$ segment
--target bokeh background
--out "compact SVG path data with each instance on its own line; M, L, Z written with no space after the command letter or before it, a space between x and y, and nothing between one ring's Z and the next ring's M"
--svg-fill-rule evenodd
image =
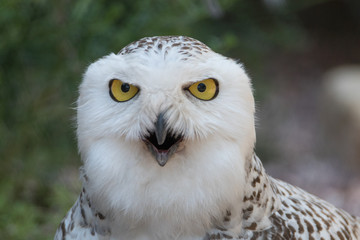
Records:
M288 181L322 197L354 214L360 215L360 2L356 0L209 0L195 1L187 0L151 1L133 0L111 1L97 0L61 0L57 1L35 0L1 0L0 5L0 239L51 239L61 219L74 202L81 187L78 178L78 169L81 164L76 145L74 117L78 86L85 68L98 58L111 52L117 52L127 44L144 36L165 35L187 35L198 39L220 53L242 61L253 81L255 98L257 103L257 152L271 175Z

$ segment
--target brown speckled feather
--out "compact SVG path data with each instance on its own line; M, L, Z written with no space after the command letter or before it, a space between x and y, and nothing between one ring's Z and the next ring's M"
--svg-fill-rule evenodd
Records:
M225 228L213 234L207 236L208 239L238 239L255 240L270 239L315 240L319 239L324 240L355 240L360 238L360 220L344 211L317 197L308 193L304 190L268 176L267 175L259 159L254 155L249 166L248 180L247 184L249 188L244 198L243 216L243 229L240 235L231 234ZM224 223L232 219L228 217Z

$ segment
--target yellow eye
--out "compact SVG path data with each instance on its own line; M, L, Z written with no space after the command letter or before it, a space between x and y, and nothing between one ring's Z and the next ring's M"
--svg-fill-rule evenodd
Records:
M135 86L128 83L125 83L120 80L116 79L114 79L110 81L109 85L110 91L110 95L112 98L114 100L118 102L123 102L127 101L131 99L138 93L139 89Z
M210 78L192 84L188 89L193 96L201 100L205 100L206 101L214 99L217 96L218 92L218 82L214 79Z

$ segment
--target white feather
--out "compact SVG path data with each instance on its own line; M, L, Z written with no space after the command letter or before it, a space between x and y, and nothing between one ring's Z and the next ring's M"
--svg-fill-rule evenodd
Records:
M170 49L165 57L159 53L120 55L111 54L90 65L81 84L77 111L79 148L84 162L84 169L89 179L86 188L98 209L106 214L112 213L114 228L118 235L133 239L143 236L153 236L149 238L169 239L188 236L204 236L209 228L212 219L221 217L225 208L242 201L244 191L245 175L245 158L251 154L255 140L254 117L254 104L250 82L241 65L218 54L211 52L197 56L197 60L181 60L176 49ZM140 138L153 128L158 113L166 111L167 124L173 132L183 133L185 139L181 148L163 168L158 165ZM195 98L184 90L185 85L211 77L219 81L219 94L213 101L204 101ZM115 78L135 85L140 88L139 94L128 102L118 103L109 98L109 81Z

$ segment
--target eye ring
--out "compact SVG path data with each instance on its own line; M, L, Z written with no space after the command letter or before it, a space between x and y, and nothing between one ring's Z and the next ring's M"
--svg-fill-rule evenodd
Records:
M130 100L137 95L138 91L139 93L139 88L136 86L122 81L118 79L113 79L109 81L109 94L114 101L119 102L125 102Z
M219 92L219 84L217 80L213 78L209 78L193 83L189 86L183 89L190 92L192 96L193 96L198 99L204 101L208 101L212 100L217 97L217 96Z

